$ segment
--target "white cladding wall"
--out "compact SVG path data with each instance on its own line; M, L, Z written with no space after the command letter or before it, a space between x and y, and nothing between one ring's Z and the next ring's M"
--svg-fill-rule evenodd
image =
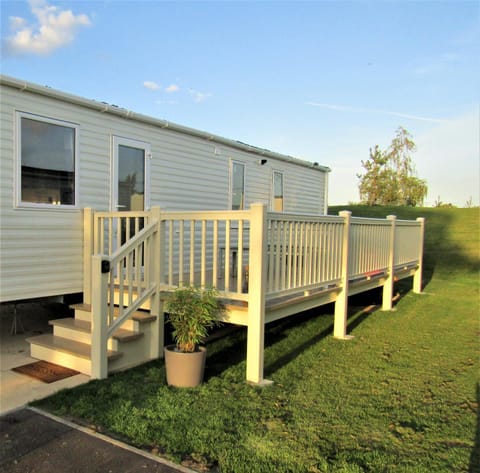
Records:
M112 153L112 137L116 136L143 141L150 144L152 153L150 173L150 206L159 205L166 210L212 210L229 208L230 160L242 162L246 164L246 205L256 202L270 203L273 169L284 173L285 212L320 214L326 209L325 192L327 173L268 157L265 165L259 165L259 155L196 137L137 121L90 109L79 105L2 85L1 94L1 108L0 141L1 161L0 176L1 240L0 301L5 301L70 293L82 291L83 242L82 209L88 206L98 210L110 210L110 176ZM78 124L79 198L76 210L15 208L15 132L17 111L25 112Z

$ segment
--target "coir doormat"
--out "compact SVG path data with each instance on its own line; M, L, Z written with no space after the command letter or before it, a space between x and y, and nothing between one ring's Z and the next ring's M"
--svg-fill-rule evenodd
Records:
M80 372L67 368L45 361L39 361L17 367L11 369L13 371L32 377L45 383L52 383L78 374Z

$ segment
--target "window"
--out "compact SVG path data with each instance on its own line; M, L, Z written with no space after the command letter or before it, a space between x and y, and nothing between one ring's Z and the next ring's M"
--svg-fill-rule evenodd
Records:
M245 210L245 165L241 163L237 162L232 162L231 183L231 210Z
M19 151L17 193L19 203L75 206L76 202L76 152L77 126L60 121L23 114L19 114Z
M283 173L274 170L273 175L273 193L272 206L272 210L276 212L282 212L284 209L284 192L283 177Z

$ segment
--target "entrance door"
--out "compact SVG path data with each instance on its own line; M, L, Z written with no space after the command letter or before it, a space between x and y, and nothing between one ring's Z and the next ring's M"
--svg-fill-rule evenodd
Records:
M111 238L109 246L115 251L117 249L144 227L144 218L134 214L149 208L149 178L150 144L120 137L113 137L112 185L111 211L132 212L131 216L127 214L118 219L114 219L111 229L112 233L109 238Z
M113 137L113 144L114 150L112 176L112 211L142 211L149 207L149 178L148 165L150 154L150 145L146 143L119 137Z

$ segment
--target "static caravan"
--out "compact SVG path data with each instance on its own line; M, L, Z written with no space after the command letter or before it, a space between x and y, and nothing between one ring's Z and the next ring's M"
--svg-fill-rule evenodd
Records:
M323 215L327 213L327 184L329 168L126 110L118 107L68 94L46 87L1 75L1 160L0 175L1 261L0 302L80 292L84 291L84 208L100 211L128 211L137 212L157 207L170 211L244 210L253 203L265 203L269 211L300 214Z

